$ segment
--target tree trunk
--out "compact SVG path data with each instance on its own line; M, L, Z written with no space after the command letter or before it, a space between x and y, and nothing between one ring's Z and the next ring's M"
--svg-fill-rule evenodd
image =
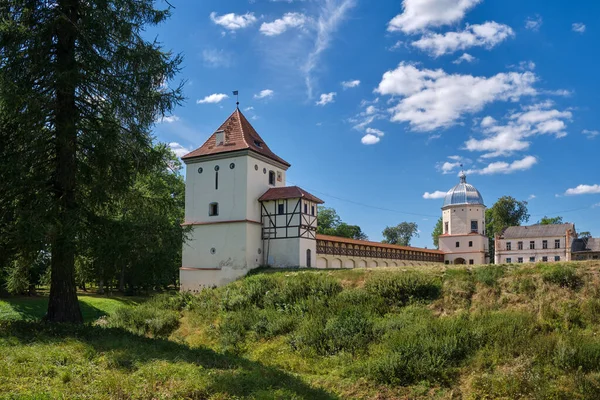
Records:
M101 278L100 279L98 282L98 288L97 293L100 294L104 294L104 280L105 279Z
M81 323L83 320L77 297L75 277L75 241L77 225L76 182L77 123L78 113L75 98L78 76L77 62L75 56L78 16L78 0L59 0L57 6L60 16L56 23L56 67L55 144L55 167L53 179L55 214L55 224L51 247L51 284L48 308L46 319L52 322L64 322Z

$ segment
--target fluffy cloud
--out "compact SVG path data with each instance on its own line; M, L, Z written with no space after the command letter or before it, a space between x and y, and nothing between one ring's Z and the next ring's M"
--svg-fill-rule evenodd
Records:
M218 103L225 99L229 97L228 95L221 93L216 93L206 96L205 98L197 100L197 104Z
M380 141L380 137L377 136L372 134L366 134L366 135L362 137L361 142L362 144L369 145L375 144L379 142Z
M457 59L452 62L455 64L461 64L463 61L469 63L473 62L477 59L471 55L467 53L465 53Z
M525 139L532 136L542 134L552 134L559 138L566 136L565 130L566 126L565 120L570 120L572 116L571 111L561 111L554 109L547 109L554 103L550 102L544 102L529 107L519 112L514 112L509 115L507 124L500 125L496 120L489 116L482 119L480 126L486 138L480 139L471 138L465 142L465 149L471 151L487 152L481 157L486 158L508 155L514 152L528 149L531 143Z
M384 136L384 132L378 129L372 128L371 129L370 127L366 129L366 133L369 134L375 135L380 137L383 136Z
M470 75L448 74L441 69L433 70L420 68L402 61L396 69L385 72L379 85L375 91L383 95L399 96L401 100L390 110L392 114L391 120L395 122L409 122L413 130L422 131L427 131L450 126L457 123L463 115L478 112L487 104L497 101L518 101L522 96L535 95L536 91L533 86L537 79L534 73L528 72L520 73L514 72L502 73L489 77L478 77Z
M263 23L260 27L260 32L267 36L275 36L279 35L283 33L287 30L291 28L295 28L302 27L307 21L306 15L299 13L286 13L282 18L274 20L273 22L267 23Z
M528 17L525 22L525 28L534 31L538 32L543 22L542 18L539 14L534 17Z
M176 154L176 156L180 158L185 155L191 152L191 149L189 149L176 142L172 142L168 144L172 151Z
M158 120L157 123L172 123L180 120L180 118L176 115L173 115L169 116L165 116Z
M587 139L592 139L597 136L600 135L600 131L596 130L589 130L585 129L581 132L589 138Z
M320 95L320 100L316 102L316 105L320 105L323 106L330 103L334 102L334 97L336 96L336 92L331 92L325 94L325 93Z
M572 30L579 33L584 33L586 29L586 25L582 23L573 23L572 26Z
M511 163L500 161L491 163L485 167L480 169L471 169L465 172L467 174L479 174L483 175L502 174L509 174L514 172L527 170L534 166L538 161L536 157L529 155L520 160L516 160Z
M249 27L256 22L256 18L253 13L248 13L240 15L234 13L230 13L219 16L214 11L210 15L211 20L216 24L221 26L226 29L232 31Z
M454 23L462 20L466 12L482 0L403 0L402 5L402 13L394 17L388 24L388 31L392 32L397 31L402 31L406 33L410 33L423 30L430 27L437 27Z
M421 39L412 42L412 45L436 57L473 47L481 47L492 48L508 38L514 36L514 32L509 26L492 21L479 25L468 25L465 30L457 32L447 32L443 34L433 33L426 33Z
M273 97L274 93L274 91L270 89L265 89L254 95L254 99L260 99L269 98Z
M353 80L349 81L345 81L341 83L344 89L352 88L357 87L360 85L360 80Z
M574 188L570 188L566 190L564 194L567 195L571 195L592 194L596 194L600 193L600 185L596 184L590 185L585 184L581 184Z
M212 67L229 67L231 64L231 54L227 53L222 50L210 49L206 49L202 51L202 55L205 65Z
M422 197L425 199L440 199L445 197L446 196L446 192L440 191L435 191L431 193L427 192L425 192Z

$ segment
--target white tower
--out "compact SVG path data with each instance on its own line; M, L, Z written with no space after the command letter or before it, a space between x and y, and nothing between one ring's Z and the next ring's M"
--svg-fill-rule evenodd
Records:
M286 187L286 171L291 165L273 153L238 108L226 120L201 147L182 157L187 167L184 225L191 226L189 240L184 244L180 277L181 291L198 291L205 287L220 286L243 276L250 270L262 265L270 265L282 267L310 267L316 264L316 225L317 205L323 201L297 187Z
M439 239L439 247L445 254L445 263L450 264L484 264L489 263L489 244L488 239L485 235L485 206L482 196L476 188L466 182L466 175L461 171L459 183L447 192L442 209L443 227L443 232Z

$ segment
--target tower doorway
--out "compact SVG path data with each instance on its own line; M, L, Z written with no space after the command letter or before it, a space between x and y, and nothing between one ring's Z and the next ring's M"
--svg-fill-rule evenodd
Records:
M466 262L464 258L457 258L454 260L454 264L458 265L462 265L467 263Z

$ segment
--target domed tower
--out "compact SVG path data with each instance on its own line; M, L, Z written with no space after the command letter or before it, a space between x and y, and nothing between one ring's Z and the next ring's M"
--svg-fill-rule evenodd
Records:
M443 232L439 239L439 247L445 254L445 264L484 264L489 263L489 242L485 234L485 207L483 198L478 190L472 185L467 183L465 172L459 174L460 182L446 193L442 209L443 227Z

